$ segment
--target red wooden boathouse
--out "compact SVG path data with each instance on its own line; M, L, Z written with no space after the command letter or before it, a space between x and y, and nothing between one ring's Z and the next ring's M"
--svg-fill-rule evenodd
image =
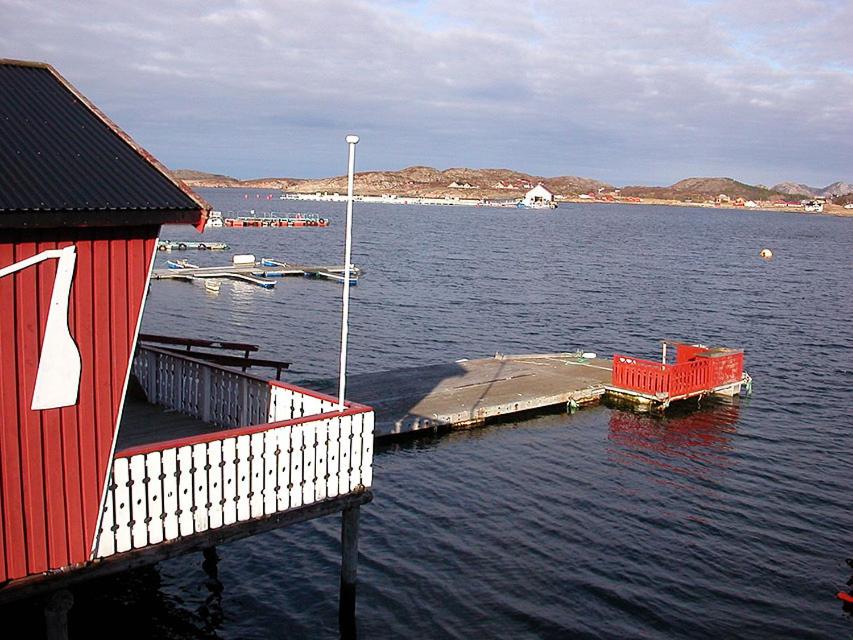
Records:
M353 629L359 506L372 500L373 409L165 350L135 345L160 225L170 222L203 227L209 208L72 87L50 65L0 59L0 604L42 592L55 592L47 621L63 637L70 598L58 590L86 578L124 570L322 515L342 512L341 629ZM149 402L196 420L192 432L162 430L121 420L129 376L134 375Z
M47 64L1 60L0 69L0 347L0 582L86 562L91 556L144 296L161 223L203 224L210 207L171 178L170 174Z

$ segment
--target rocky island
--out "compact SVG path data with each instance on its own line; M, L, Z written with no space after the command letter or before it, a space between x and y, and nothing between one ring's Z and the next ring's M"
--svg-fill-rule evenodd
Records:
M803 202L818 201L827 213L853 215L853 209L844 206L853 204L853 184L837 182L823 188L814 188L800 183L783 183L770 187L746 184L730 178L689 178L668 186L615 186L599 180L574 176L543 177L507 169L485 169L453 168L442 170L424 166L414 166L396 171L368 171L355 174L355 191L357 195L394 198L421 198L492 202L519 200L532 188L540 184L552 192L556 201L663 204L673 205L739 207L803 211ZM192 187L278 189L295 194L344 194L346 190L346 176L322 178L263 178L242 180L225 175L189 170L176 170L174 175Z

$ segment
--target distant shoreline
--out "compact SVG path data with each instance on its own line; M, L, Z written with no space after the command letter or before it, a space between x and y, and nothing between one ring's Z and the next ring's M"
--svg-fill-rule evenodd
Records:
M633 197L629 199L610 196L601 198L587 197L558 197L555 201L558 206L564 204L643 205L688 207L720 210L751 211L768 211L780 213L810 215L830 215L840 217L853 217L853 209L845 209L841 206L827 203L821 213L805 212L801 206L789 205L784 206L758 203L753 206L735 203L690 202L686 201L652 198ZM433 198L414 195L406 195L380 196L356 194L355 201L376 204L392 204L410 206L456 206L503 209L516 209L515 204L511 201L486 201L456 197ZM311 194L287 192L278 187L264 187L244 185L237 186L225 185L193 184L194 180L185 180L189 187L196 188L226 189L243 190L250 189L288 193L292 196L281 200L284 202L310 201L315 202L342 202L346 200L345 196L337 193L327 194ZM530 211L526 207L518 210Z
M597 179L570 175L552 176L538 176L506 168L476 168L458 167L445 169L416 165L397 170L371 170L355 173L355 192L382 202L390 200L417 202L427 199L430 204L444 204L446 200L484 202L507 202L520 201L532 190L540 185L559 201L595 200L609 202L696 206L729 204L773 210L803 209L802 203L818 199L841 206L853 202L853 184L841 181L822 187L811 187L802 183L786 182L769 187L744 183L730 177L688 177L668 186L627 185L619 187ZM347 176L336 176L321 178L266 177L241 180L230 176L179 168L172 174L192 186L276 189L291 193L318 196L347 193ZM541 200L544 194L538 191L535 200ZM831 207L828 212L846 214Z

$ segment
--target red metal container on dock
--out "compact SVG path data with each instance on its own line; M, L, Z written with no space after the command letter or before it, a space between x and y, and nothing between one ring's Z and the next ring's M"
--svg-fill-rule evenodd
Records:
M672 343L676 347L675 364L645 360L619 354L614 355L613 362L612 385L617 388L632 391L651 396L660 396L673 399L709 392L715 389L740 382L743 377L743 351L725 348L711 348L701 345L693 345L682 343Z

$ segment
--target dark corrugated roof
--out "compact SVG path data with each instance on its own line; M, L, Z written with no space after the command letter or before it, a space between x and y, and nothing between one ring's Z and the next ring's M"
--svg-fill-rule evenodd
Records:
M16 221L14 226L43 223L48 219L57 224L127 224L155 222L199 222L209 208L203 201L173 180L159 164L64 80L52 67L43 64L0 60L0 227Z

